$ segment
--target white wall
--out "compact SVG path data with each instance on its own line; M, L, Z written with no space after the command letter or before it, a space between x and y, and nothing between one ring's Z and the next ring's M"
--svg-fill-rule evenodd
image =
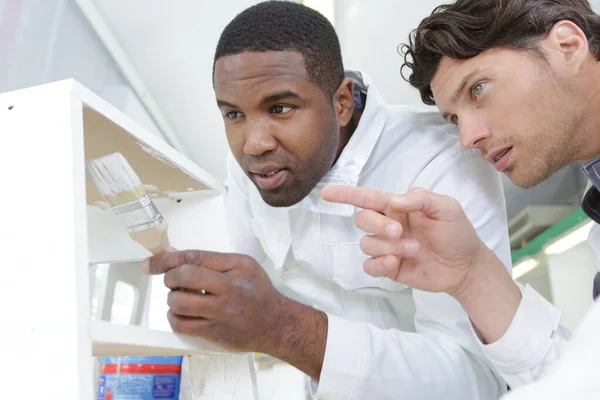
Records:
M529 285L550 302L554 302L550 280L550 276L547 264L547 261L543 253L537 257L540 263L538 267L516 280L519 283L524 286Z
M594 277L597 271L596 266L596 258L591 248L587 242L585 242L561 254L552 256L548 256L547 261L550 282L554 303L563 313L562 323L570 329L576 327L578 323L588 309L593 303L592 298L592 286Z
M336 29L340 39L345 67L361 69L372 78L374 83L388 102L395 104L407 104L426 108L421 102L417 91L401 78L400 71L403 59L398 52L399 44L407 42L410 31L418 26L421 20L432 12L434 7L442 3L440 0L424 0L407 2L394 0L376 0L367 2L363 0L336 0Z
M70 0L0 0L0 93L69 78L74 78L128 115L158 137L162 137L154 122L140 102L106 50L75 4Z

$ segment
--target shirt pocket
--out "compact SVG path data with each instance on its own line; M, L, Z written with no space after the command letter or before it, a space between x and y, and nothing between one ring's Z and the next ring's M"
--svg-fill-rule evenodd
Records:
M323 243L327 258L332 265L332 275L333 281L346 290L351 291L363 291L367 294L376 294L381 295L383 291L392 291L397 292L408 288L406 285L396 282L384 277L373 277L367 274L363 268L363 264L369 257L361 251L359 243Z

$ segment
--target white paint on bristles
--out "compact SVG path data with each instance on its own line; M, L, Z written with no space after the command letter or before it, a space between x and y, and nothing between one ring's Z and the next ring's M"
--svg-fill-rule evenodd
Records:
M142 186L140 179L123 155L119 153L113 153L91 161L87 165L87 169L102 196L107 197L116 197L120 193L131 192L135 192L137 187Z

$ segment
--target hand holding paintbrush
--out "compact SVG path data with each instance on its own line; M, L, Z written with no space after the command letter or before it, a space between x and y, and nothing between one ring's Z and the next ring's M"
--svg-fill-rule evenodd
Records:
M168 321L175 332L201 337L223 348L234 351L262 352L283 360L300 369L314 378L319 377L325 350L327 334L327 315L283 296L273 285L267 274L256 260L245 255L193 250L178 252L170 246L167 235L167 224L143 188L141 181L121 154L115 153L88 163L88 171L100 192L106 199L132 237L154 254L169 252L151 257L142 262L142 270L149 275L164 275L165 285L170 289Z
M153 254L176 251L169 243L167 223L145 190L140 179L123 155L119 153L113 153L94 160L87 164L87 171L101 194L110 205L122 224L128 231L133 240L141 244Z

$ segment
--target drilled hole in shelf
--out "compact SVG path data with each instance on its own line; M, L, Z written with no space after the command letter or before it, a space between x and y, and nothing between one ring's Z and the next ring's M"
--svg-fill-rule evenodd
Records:
M14 105L9 105L8 108L8 110L12 110L14 107Z
M182 199L177 199L176 201L177 203L181 203L182 201Z

